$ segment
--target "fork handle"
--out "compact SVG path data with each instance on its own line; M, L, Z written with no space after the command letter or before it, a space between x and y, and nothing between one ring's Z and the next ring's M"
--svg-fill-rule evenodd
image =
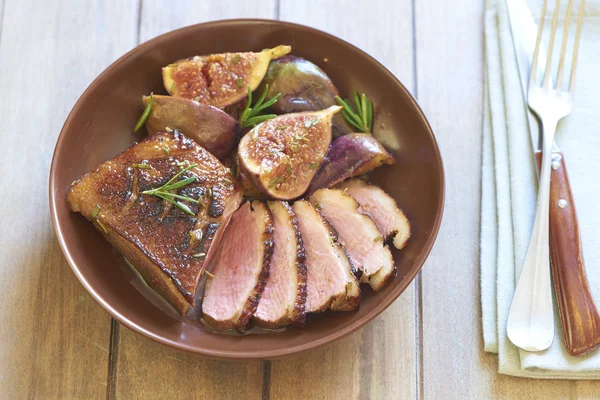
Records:
M594 302L587 279L584 266L577 215L563 154L559 152L552 152L553 161L551 174L550 191L550 249L554 282L567 351L572 355L577 356L593 351L600 345L600 316ZM538 171L541 165L542 152L536 152Z

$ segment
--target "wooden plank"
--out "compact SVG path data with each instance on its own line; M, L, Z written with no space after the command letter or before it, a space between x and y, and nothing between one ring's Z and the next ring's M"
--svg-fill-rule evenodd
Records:
M483 353L479 292L479 223L481 164L482 93L483 83L483 2L479 0L463 0L445 3L434 0L417 1L415 8L418 99L429 119L440 145L445 165L447 188L444 220L435 246L422 274L422 307L423 397L427 399L446 398L476 399L489 398L528 399L571 398L575 383L565 381L522 379L497 374L497 356Z
M178 352L153 342L134 333L127 328L121 327L116 338L114 361L111 394L118 398L186 398L193 399L238 398L257 399L262 397L263 385L263 365L262 361L246 362L227 362L208 360ZM163 33L191 24L220 19L248 17L263 18L273 18L275 14L275 0L262 1L256 0L230 2L196 1L144 0L142 5L139 32L139 39L143 42Z
M271 19L276 18L277 0L263 0L209 1L185 0L172 1L166 0L144 0L141 8L140 43L169 31L193 24L222 19L245 18L260 18Z
M0 266L0 344L0 398L12 399L35 398L79 398L92 399L105 397L109 339L110 318L83 289L65 261L54 235L48 211L48 172L54 144L66 116L83 90L107 65L134 45L136 3L118 1L102 2L67 0L48 2L29 0L5 0L0 41L0 110L2 123L3 155L0 159L0 185L6 189L0 199Z
M600 395L600 381L580 381L572 383L573 387L572 391L573 395L572 397L582 400L593 400L597 399Z
M342 398L356 399L371 398L416 398L416 381L415 288L412 284L401 297L377 319L361 330L346 338L326 347L299 356L271 362L269 396L274 399L291 398L317 399ZM413 86L412 41L412 5L410 1L363 1L345 2L341 0L322 2L315 0L304 1L282 0L280 5L281 19L312 26L334 34L362 48L384 64L401 79L410 90Z

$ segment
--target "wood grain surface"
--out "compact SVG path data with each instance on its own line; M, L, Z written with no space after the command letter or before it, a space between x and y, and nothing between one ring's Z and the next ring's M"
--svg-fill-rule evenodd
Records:
M552 152L553 163L549 197L550 205L550 236L551 264L555 293L564 334L564 339L567 350L571 355L578 356L596 350L600 345L600 317L590 289L585 270L578 218L569 180L565 159L563 154L559 152ZM539 170L542 164L542 152L538 151L535 155L539 176ZM554 167L555 162L559 168Z
M114 60L135 45L136 6L123 1L90 2L83 8L79 1L40 2L33 0L6 0L2 7L2 22L0 38L0 108L2 115L3 156L0 160L0 184L4 189L0 201L0 306L0 399L46 399L79 398L92 399L105 397L109 348L110 317L97 305L81 286L65 261L54 235L48 209L48 174L53 148L62 125L74 103L91 81Z
M94 399L99 398L144 399L182 398L199 399L549 399L600 399L600 382L537 381L497 375L497 357L482 352L478 278L483 49L482 44L483 0L443 2L436 0L326 0L233 0L225 2L202 0L71 1L0 0L0 87L4 157L0 157L0 187L5 189L0 201L0 399ZM388 310L360 331L329 346L299 356L271 362L223 362L204 360L163 347L115 323L85 292L64 260L54 236L48 212L47 184L49 164L57 136L70 109L86 87L106 66L137 44L181 26L210 20L243 17L277 18L305 24L333 33L365 50L386 65L417 96L439 140L446 168L447 198L444 221L436 245L420 276Z

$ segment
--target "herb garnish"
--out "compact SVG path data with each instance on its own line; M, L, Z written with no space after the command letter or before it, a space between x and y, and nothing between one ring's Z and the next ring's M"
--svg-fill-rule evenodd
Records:
M336 100L343 106L342 114L347 122L362 132L369 133L372 127L373 105L371 101L369 101L364 93L360 97L356 91L354 94L354 107L350 104L350 100L344 100L338 96L336 96Z
M382 240L383 238L383 236L381 235L379 235L373 239L374 242L378 242Z
M306 128L310 128L311 126L315 126L319 124L320 120L318 119L314 119L312 120L306 120L304 124L305 129Z
M135 168L144 169L148 169L152 168L151 165L150 165L146 163L135 163L131 165L133 166L131 167Z
M268 186L270 188L275 186L279 184L284 182L284 178L282 177L275 177L269 181Z
M319 167L319 163L314 162L310 162L312 163L309 163L309 169L314 169Z
M200 201L187 196L183 196L170 192L172 191L181 188L190 184L196 182L197 178L195 176L183 179L176 182L175 181L179 176L193 168L198 166L198 164L191 164L180 171L165 184L158 188L143 191L142 194L150 195L154 195L162 199L171 203L179 208L187 214L193 216L195 215L188 206L176 200L183 200L198 204Z
M136 132L145 124L151 113L153 106L153 93L150 94L150 99L144 110L142 115L136 124L134 128L135 133Z
M268 85L266 85L264 90L260 97L254 105L252 105L252 92L249 85L248 88L248 95L246 108L245 108L240 116L239 121L240 126L245 128L248 127L252 127L262 122L276 117L276 114L268 114L260 115L259 113L276 103L281 94L280 92L264 103L268 90Z
M161 147L161 150L167 155L171 154L170 153L169 149L165 147Z
M95 221L96 223L101 229L106 235L108 232L107 228L105 227L99 219L96 219Z
M206 253L195 253L197 254L193 254L192 257L195 258L202 258L206 256Z
M100 206L98 205L96 205L91 214L92 219L93 218L96 218L98 215L100 211Z
M236 87L238 88L242 88L244 86L244 82L242 78L237 78L235 81Z
M234 54L231 61L232 61L232 64L238 64L240 62L241 58L241 57L238 53Z
M207 276L211 278L211 279L215 277L216 276L207 270L204 270L204 272Z

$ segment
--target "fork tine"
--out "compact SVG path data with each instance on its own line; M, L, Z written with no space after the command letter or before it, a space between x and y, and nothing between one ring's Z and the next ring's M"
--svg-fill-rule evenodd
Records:
M569 33L569 27L570 23L572 6L573 0L569 0L565 22L563 29L563 37L559 62L559 68L557 74L556 86L556 90L562 91L563 77L563 73L565 61L565 55Z
M574 45L573 56L571 68L570 80L569 85L569 92L572 92L574 85L576 69L579 47L580 37L583 20L584 8L585 0L581 0L581 3L578 12L579 13L578 18L576 34Z
M533 59L532 61L531 70L529 81L529 88L533 87L536 83L537 78L536 74L537 70L538 58L541 42L542 37L545 18L547 7L547 0L544 0L541 13L536 41Z
M553 17L549 43L546 64L542 86L549 88L550 86L551 69L553 48L556 34L556 29L558 20L558 16L560 12L560 0L556 0L555 8Z

